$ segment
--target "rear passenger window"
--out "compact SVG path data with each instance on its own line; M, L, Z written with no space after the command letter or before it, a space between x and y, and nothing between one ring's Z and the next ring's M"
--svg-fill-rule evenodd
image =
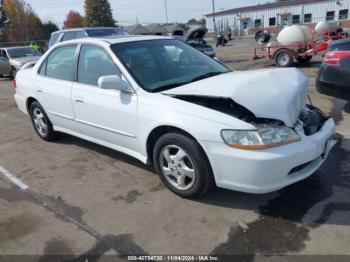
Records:
M328 51L350 51L350 41L345 41L347 42L339 43L335 43L331 44Z
M121 73L109 56L105 51L97 47L91 46L82 46L80 53L78 68L78 82L84 84L96 86L98 85L98 80L101 76L114 75L121 75Z
M58 39L58 38L60 34L58 33L53 33L51 36L50 40L49 41L49 45L50 47L55 44Z
M60 47L54 50L49 56L46 63L47 63L46 68L46 76L58 79L70 81L72 80L72 74L74 67L76 47L75 45L73 46Z
M76 35L75 37L76 33L74 32L66 32L63 37L62 42L75 39Z
M75 35L76 39L83 38L87 37L85 32L83 31L77 31L76 33L76 37Z

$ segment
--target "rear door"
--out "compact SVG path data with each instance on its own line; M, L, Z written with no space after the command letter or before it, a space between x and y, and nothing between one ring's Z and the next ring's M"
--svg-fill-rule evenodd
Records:
M59 47L53 50L41 66L39 72L35 85L35 90L37 94L37 97L54 126L74 131L77 131L77 125L73 118L75 118L71 101L72 80L74 73L77 45L66 45L68 46Z
M107 90L98 88L98 80L101 76L112 75L117 75L122 76L120 71L106 51L100 47L89 45L82 45L79 57L77 79L77 83L74 83L72 91L72 101L77 123L81 133L89 137L121 147L119 150L126 149L137 150L137 118L136 114L137 108L137 94L121 92L117 90Z
M8 60L4 57L0 56L0 75L8 75L10 72L11 66Z

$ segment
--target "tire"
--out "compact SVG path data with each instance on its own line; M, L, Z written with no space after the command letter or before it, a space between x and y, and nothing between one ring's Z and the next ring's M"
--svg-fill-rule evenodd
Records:
M10 71L10 79L13 79L11 80L15 79L17 72L17 70L16 69L12 67Z
M288 67L292 66L294 61L292 53L287 49L282 49L277 52L274 57L274 62L276 66L281 67Z
M312 56L306 56L304 57L298 57L297 59L299 63L301 63L306 64L310 62L312 58Z
M159 138L154 147L153 154L153 162L155 169L163 183L173 192L179 196L185 198L193 198L202 196L212 188L214 181L209 161L200 145L194 140L186 136L179 133L168 133ZM178 155L178 161L176 158Z
M53 141L57 139L58 137L58 133L53 130L53 128L52 124L47 116L47 115L42 107L39 102L35 101L30 105L30 111L29 109L31 119L34 129L39 136L41 138L46 141Z

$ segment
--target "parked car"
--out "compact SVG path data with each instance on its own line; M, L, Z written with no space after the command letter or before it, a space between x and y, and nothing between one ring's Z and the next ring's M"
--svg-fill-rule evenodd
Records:
M34 67L19 71L17 75L15 100L20 110L30 115L36 133L43 139L49 141L56 139L59 131L123 152L145 163L152 163L164 184L171 190L182 197L193 197L203 195L215 183L218 187L253 193L264 193L274 191L301 180L313 174L325 160L335 141L331 138L335 132L334 121L317 108L306 104L308 85L307 78L297 68L271 69L240 72L233 72L218 62L184 43L169 37L143 36L98 39L88 38L58 44L48 51Z
M10 75L11 70L11 66L8 60L4 57L0 57L0 77L2 77L6 75Z
M189 45L195 48L205 54L211 57L215 57L216 53L213 47L207 44L207 43L204 39L205 34L207 33L207 29L204 28L200 26L193 26L189 31L187 35L184 39L185 42Z
M317 89L320 93L336 97L347 100L350 100L350 39L345 39L343 40L338 40L331 43L324 58L324 60L319 70L316 82Z
M58 43L70 40L83 38L90 37L103 37L119 35L130 35L124 29L111 27L93 27L91 28L81 28L67 29L56 31L52 33L48 44L49 48L55 44Z
M19 47L8 47L0 48L0 56L2 57L9 62L10 66L10 68L9 75L13 80L16 75L17 71L25 64L31 62L33 62L38 61L42 54L37 50L29 46L21 46Z
M211 57L215 57L216 53L214 49L209 45L207 43L204 39L200 38L194 38L187 40L187 44L193 47L207 55Z

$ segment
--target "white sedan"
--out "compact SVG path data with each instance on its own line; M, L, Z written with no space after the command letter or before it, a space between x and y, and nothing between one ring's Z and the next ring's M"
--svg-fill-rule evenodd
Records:
M130 155L145 163L152 163L160 178L169 189L183 197L201 196L214 185L223 188L252 193L264 193L277 190L310 176L321 166L335 142L332 138L335 131L334 121L318 109L306 103L308 84L306 77L297 69L272 69L241 72L233 72L221 64L182 42L171 38L147 36L125 36L115 38L74 40L55 45L33 67L19 71L15 80L17 85L15 99L19 108L30 116L35 130L42 139L49 141L56 139L58 132L67 133Z

